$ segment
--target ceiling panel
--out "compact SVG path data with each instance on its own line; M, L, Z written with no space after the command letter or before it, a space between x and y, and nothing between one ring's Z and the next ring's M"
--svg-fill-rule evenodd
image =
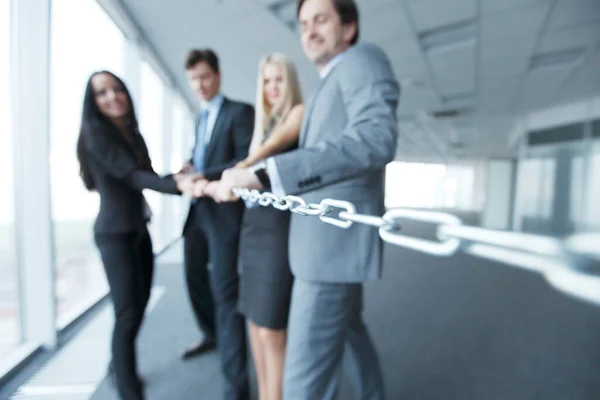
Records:
M249 1L245 0L232 2L233 1L197 0L180 0L172 1L167 5L164 0L124 0L129 5L133 5L137 7L142 7L153 12L159 12L166 16L165 10L165 6L173 6L173 10L193 10L196 18L203 17L203 14L209 13L213 16L217 14L224 17L256 11L260 10L264 8L259 1Z
M558 94L561 98L566 100L579 99L581 98L600 94L600 51L591 54L591 55L584 65L577 69L572 77L564 88L564 92Z
M360 27L360 35L364 40L376 42L385 41L386 39L410 36L412 32L408 23L400 2L395 2L384 7L375 9L361 16Z
M481 85L479 99L478 110L483 113L502 113L510 111L510 104L516 90L519 80L520 75L508 75L501 79L491 80L484 80Z
M392 65L396 73L398 78L410 77L413 78L422 78L427 75L427 68L425 63L422 58L404 58L402 59L392 60Z
M509 76L519 75L523 73L527 70L530 61L524 57L521 59L512 59L505 62L500 62L497 64L487 64L480 67L480 78L483 82L490 81L494 81Z
M241 1L225 1L203 0L200 1L196 0L183 0L185 2L196 9L199 15L206 11L214 11L222 15L229 17L229 16L244 15L250 12L258 11L265 8L258 1L249 1L245 0ZM165 0L153 0L160 3L164 8ZM173 2L172 1L167 3L172 6ZM182 0L176 0L178 2Z
M499 154L508 150L503 148L509 130L494 123L488 116L502 114L509 120L525 109L539 109L552 101L573 99L600 93L600 57L597 53L578 69L525 73L534 51L542 53L575 46L584 46L600 39L600 0L559 0L549 20L549 29L536 47L539 32L554 0L357 0L361 14L361 32L362 40L379 44L388 55L402 87L398 113L404 117L426 110L437 110L453 106L441 103L440 95L465 94L473 91L478 102L474 108L478 134L489 136L485 143L469 144L469 150ZM309 97L318 79L315 67L303 54L297 32L291 30L258 0L119 0L126 4L182 88L188 88L182 62L191 47L214 47L222 61L224 92L231 97L254 102L258 59L267 52L282 51L296 63L305 98ZM424 53L419 44L418 33L476 18L476 11L480 4L482 16L478 23L481 40L478 45ZM440 157L427 133L417 131L410 134L412 150L422 157ZM559 98L558 93L570 71L576 71ZM450 129L441 126L439 135L447 137ZM471 130L464 135L469 140L474 140ZM230 24L237 29L223 29ZM412 32L413 22L418 32Z
M531 53L534 47L536 39L531 36L525 36L523 37L493 41L482 42L481 51L481 76L484 81L491 77L510 75L524 71L530 63Z
M486 36L482 34L480 48L482 56L488 59L492 59L500 57L505 58L513 54L519 57L527 53L531 54L534 50L539 39L538 31L529 31L519 33L496 36Z
M237 32L254 32L250 35L244 35L247 40L258 45L268 43L273 43L277 38L286 40L288 46L294 44L299 47L297 35L273 14L262 10L233 18L229 22L236 27ZM278 35L273 35L273 32L278 32Z
M484 64L509 61L513 58L529 57L534 49L536 38L530 35L525 36L511 37L495 40L486 40L482 41L481 52L481 59Z
M470 76L474 81L475 75L475 65L472 63L466 63L458 68L452 69L447 69L439 68L439 65L434 66L434 70L435 76L436 81L446 81L456 76Z
M446 48L436 51L431 51L427 53L429 59L435 71L462 68L469 65L474 65L475 59L475 45L468 45L466 46L457 46L450 48Z
M469 20L474 18L476 14L476 0L455 0L451 2L444 0L413 0L408 5L413 17L419 32L427 31L434 28L453 24L459 22Z
M539 52L549 52L580 47L592 46L600 35L600 23L597 24L582 25L575 27L550 31L544 35L540 44Z
M448 96L466 93L474 92L475 88L474 77L472 73L465 73L461 72L445 72L437 75L437 82L439 89L443 96Z
M529 109L548 106L558 100L558 93L564 81L571 72L571 68L552 68L533 72L528 74L520 89L520 95L517 103L524 108Z
M400 102L398 111L399 115L404 115L418 112L424 110L432 110L439 109L441 106L437 96L433 90L429 88L416 88L408 86L402 86L401 91Z
M526 34L534 34L540 31L541 25L545 19L549 10L549 2L536 2L528 6L515 9L511 9L495 13L482 16L481 25L481 35L484 40L495 40L507 37L514 37Z
M549 2L553 0L482 0L482 13L487 14L500 11L522 7L530 5L535 3Z
M422 57L422 52L416 39L413 37L408 37L392 38L388 40L377 42L387 54L390 59L394 60L408 58L416 59Z
M596 21L600 21L600 0L559 0L553 12L549 21L549 29L555 29L563 27L575 26L581 24L587 24Z
M376 9L383 7L387 7L391 5L396 5L398 2L398 0L355 0L359 9L359 13L369 12Z

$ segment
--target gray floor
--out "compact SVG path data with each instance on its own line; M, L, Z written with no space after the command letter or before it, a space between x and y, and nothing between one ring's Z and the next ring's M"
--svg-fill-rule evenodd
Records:
M389 246L386 250L385 275L384 280L367 285L365 316L381 356L389 399L424 400L532 400L600 400L600 309L567 297L555 291L536 275L462 255L440 259ZM221 385L216 352L188 362L179 360L179 351L198 338L196 329L190 313L183 282L182 267L171 260L157 268L156 284L166 288L164 294L144 324L139 343L141 372L146 379L148 399L219 399ZM109 385L104 381L91 399L104 400L115 398ZM343 381L340 399L354 399L347 381Z

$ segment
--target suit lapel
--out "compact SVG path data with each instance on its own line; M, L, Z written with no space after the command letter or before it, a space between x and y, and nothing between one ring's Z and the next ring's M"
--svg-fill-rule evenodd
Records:
M299 142L299 146L303 148L306 138L306 134L308 130L309 123L316 99L320 90L323 85L324 79L319 79L317 87L313 93L306 108L301 126L300 137Z
M206 149L205 161L205 165L208 165L209 159L213 153L213 149L218 141L220 132L222 132L225 124L229 117L229 100L226 98L224 98L212 131L211 137Z
M329 78L335 71L335 67L323 78L319 79L317 86L310 99L305 111L301 127L299 143L299 147L303 147L305 142L313 109L319 94L321 90Z

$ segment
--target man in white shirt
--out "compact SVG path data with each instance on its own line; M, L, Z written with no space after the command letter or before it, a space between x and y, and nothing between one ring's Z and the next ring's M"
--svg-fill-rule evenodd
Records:
M211 197L202 197L192 200L183 232L186 280L192 308L200 328L204 334L204 340L188 349L182 356L186 359L218 346L225 382L225 392L224 399L241 400L249 399L245 321L237 311L238 295L238 241L244 207L241 201L218 205ZM205 184L209 181L220 179L223 171L247 157L254 124L254 109L251 105L231 100L220 94L221 75L217 56L211 49L190 51L186 61L186 72L191 87L202 103L202 110L196 121L194 133L195 143L190 159L181 170L194 174L199 181Z

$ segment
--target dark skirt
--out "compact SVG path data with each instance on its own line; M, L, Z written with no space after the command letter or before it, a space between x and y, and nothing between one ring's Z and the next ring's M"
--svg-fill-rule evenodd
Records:
M258 326L276 330L287 328L293 278L290 270L288 254L288 242L290 215L290 211L282 211L269 207L259 206L245 210L240 239L240 250L239 254L240 268L240 284L239 311Z

